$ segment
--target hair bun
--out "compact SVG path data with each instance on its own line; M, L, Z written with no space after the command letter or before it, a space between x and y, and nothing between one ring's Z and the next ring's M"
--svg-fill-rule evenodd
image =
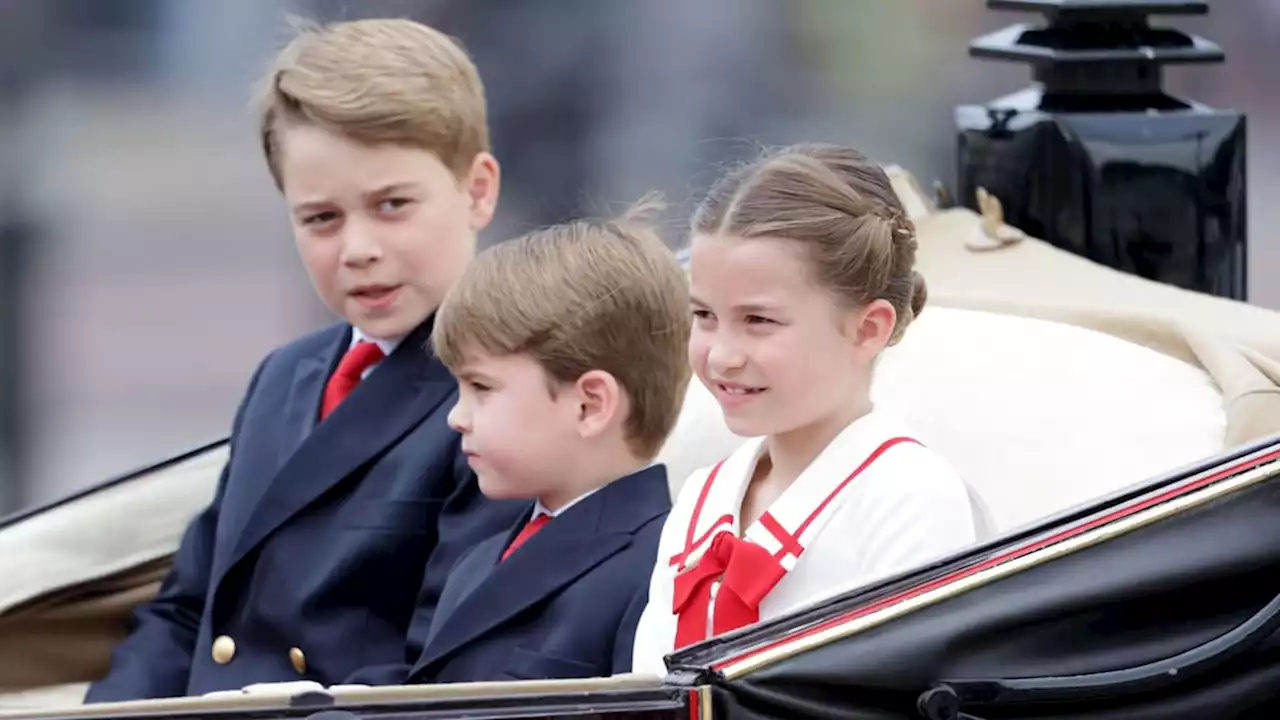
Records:
M924 277L917 271L913 271L912 276L912 288L910 302L910 307L912 312L913 318L919 316L926 305L928 294L927 286Z

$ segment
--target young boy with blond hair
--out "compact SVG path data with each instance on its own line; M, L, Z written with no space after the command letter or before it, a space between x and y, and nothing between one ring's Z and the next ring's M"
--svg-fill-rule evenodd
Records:
M525 501L519 520L467 552L451 572L408 682L447 682L604 676L629 671L635 627L647 596L647 577L656 559L657 543L670 503L665 467L653 462L677 419L690 373L686 351L691 322L686 276L670 251L639 218L647 204L621 220L600 223L580 221L547 228L480 253L442 305L433 342L436 353L459 380L460 395L448 421L462 436L462 449L488 498Z
M459 451L459 437L445 422L458 390L446 367L426 350L438 305L474 255L477 234L494 215L499 189L499 165L490 153L483 86L471 61L459 44L432 28L405 20L376 19L305 29L282 50L262 83L260 140L268 168L286 202L297 249L320 297L341 322L285 345L266 356L254 374L232 424L231 455L211 504L189 525L159 594L137 611L131 632L113 654L110 673L89 689L88 702L201 694L254 684L307 680L331 686L367 667L402 661L414 622L429 627L436 590L461 550L514 521L518 507L482 499Z

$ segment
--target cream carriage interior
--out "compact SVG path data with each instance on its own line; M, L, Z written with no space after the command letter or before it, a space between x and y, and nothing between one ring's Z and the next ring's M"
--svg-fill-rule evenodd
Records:
M919 229L921 268L930 285L930 305L905 337L882 361L874 390L876 402L906 416L922 440L947 456L969 482L973 513L986 539L1245 442L1280 432L1280 314L1137 279L1067 254L999 223L998 199L984 198L984 216L960 208L937 212L909 175L895 169L891 174ZM0 710L79 704L86 683L106 671L110 650L123 634L129 610L153 594L188 520L210 500L227 448L216 443L53 505L0 524ZM711 395L694 382L677 428L661 455L677 480L731 452L741 440L726 431Z

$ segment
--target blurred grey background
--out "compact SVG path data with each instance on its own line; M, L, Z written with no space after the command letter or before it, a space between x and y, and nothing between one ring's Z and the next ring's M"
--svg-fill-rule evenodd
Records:
M760 145L815 139L844 142L913 171L922 182L951 181L954 148L951 107L994 97L1029 84L1028 68L970 60L965 51L971 37L1032 16L989 11L979 0L0 0L0 512L41 503L225 434L249 373L267 350L329 320L296 260L282 206L260 160L247 90L286 35L288 13L325 20L395 15L431 22L466 42L487 82L497 154L504 165L502 212L487 241L576 213L613 209L653 188L672 200L672 244L680 243L679 220L721 165L754 153ZM1173 70L1167 83L1173 92L1248 113L1250 125L1250 285L1253 303L1280 309L1280 249L1277 245L1280 131L1280 0L1218 0L1207 18L1158 20L1204 35L1226 48L1227 64Z

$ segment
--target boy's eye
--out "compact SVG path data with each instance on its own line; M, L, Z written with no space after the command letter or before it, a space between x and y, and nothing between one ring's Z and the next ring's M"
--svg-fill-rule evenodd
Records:
M337 218L337 213L330 211L324 211L306 216L301 220L304 225L312 225L321 224L333 221Z
M772 324L776 322L771 319L756 315L749 315L745 318L748 324Z
M388 198L380 201L378 204L380 210L387 212L398 210L406 206L412 202L410 199L397 197L398 198Z
M491 389L489 386L483 383L475 381L468 381L468 385L473 391L478 392L485 392Z

